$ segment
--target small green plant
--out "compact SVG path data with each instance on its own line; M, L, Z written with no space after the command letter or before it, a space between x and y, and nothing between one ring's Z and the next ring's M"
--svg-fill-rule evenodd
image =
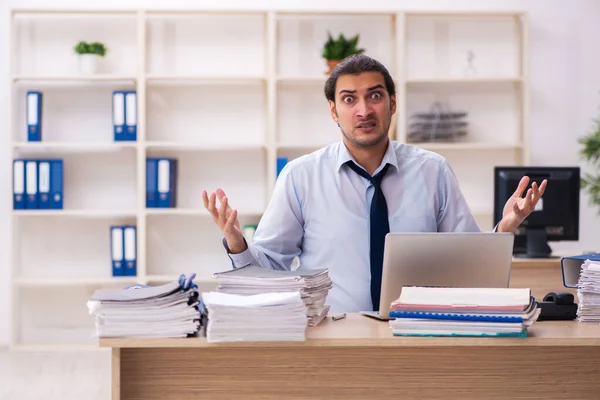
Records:
M579 151L582 158L597 168L600 161L600 119L596 118L594 121L594 126L588 134L578 139L578 142L584 147ZM590 203L595 205L600 206L600 174L585 173L581 180L581 189L588 192L590 196ZM597 213L600 214L600 209Z
M328 39L324 45L322 53L322 57L327 60L341 60L351 55L364 53L365 49L358 48L359 35L358 34L351 38L347 38L342 34L340 33L337 39L334 39L330 32L328 32Z
M107 49L104 44L97 42L93 42L89 43L84 41L80 41L74 48L75 53L82 55L85 54L95 54L103 57L106 53Z

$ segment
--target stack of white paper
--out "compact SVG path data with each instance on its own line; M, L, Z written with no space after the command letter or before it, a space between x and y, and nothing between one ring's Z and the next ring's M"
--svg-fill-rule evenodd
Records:
M278 292L288 292L299 291L306 306L306 315L308 319L308 325L313 326L318 325L328 314L330 307L325 301L332 286L332 282L329 276L328 269L300 269L293 271L281 271L268 269L252 265L251 265L214 274L218 284L217 291L225 293L244 295Z
M578 298L578 303L577 320L581 322L600 322L600 262L587 260L582 265L579 278L577 294Z
M265 341L301 341L306 340L306 321L305 306L298 291L293 292L276 292L253 295L238 295L219 292L208 292L201 295L208 314L208 323L206 331L207 342Z
M202 319L204 315L204 311L199 299L197 287L192 281L196 274L192 274L188 279L183 275L176 281L161 286L132 285L123 289L100 289L95 291L92 297L87 303L90 314L95 317L96 325L96 336L103 338L115 337L146 338L186 337L198 334L205 323Z
M390 318L396 318L389 322L394 336L493 336L526 337L528 328L538 319L540 311L529 289L513 288L447 288L425 287L403 287L400 297L391 304Z

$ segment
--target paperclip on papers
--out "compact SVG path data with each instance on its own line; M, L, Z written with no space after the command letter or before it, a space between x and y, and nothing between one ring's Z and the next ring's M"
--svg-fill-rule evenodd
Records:
M134 285L120 289L99 289L95 291L87 304L89 313L95 317L96 335L101 338L119 337L138 338L160 338L197 336L206 325L206 314L199 295L197 286L193 281L195 274L181 275L178 280L160 286Z

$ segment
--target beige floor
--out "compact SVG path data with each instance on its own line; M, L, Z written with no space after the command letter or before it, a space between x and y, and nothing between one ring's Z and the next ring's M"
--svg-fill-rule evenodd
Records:
M56 351L46 352L16 351L10 352L4 348L0 348L0 400L72 400L110 400L110 353L103 351Z

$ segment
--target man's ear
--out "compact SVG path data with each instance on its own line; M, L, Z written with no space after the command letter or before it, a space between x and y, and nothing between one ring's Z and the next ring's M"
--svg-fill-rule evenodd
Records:
M390 103L391 113L392 114L394 114L396 111L396 106L397 102L396 101L397 97L395 93L394 96L393 94L390 98L391 105Z
M332 118L334 122L338 123L338 116L337 114L335 102L330 100L329 103L330 109L330 113Z

